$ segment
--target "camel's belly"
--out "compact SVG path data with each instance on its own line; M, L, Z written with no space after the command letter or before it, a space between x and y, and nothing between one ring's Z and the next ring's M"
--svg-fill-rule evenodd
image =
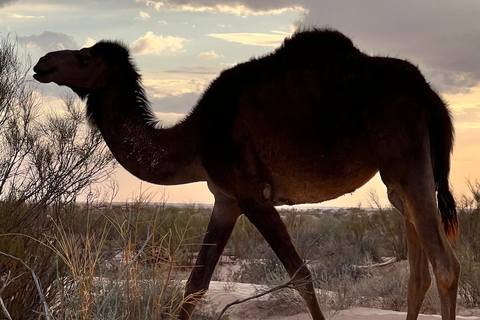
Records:
M281 205L285 204L289 205L305 203L317 203L337 198L338 197L353 192L362 186L372 178L377 173L378 169L374 167L365 167L361 168L356 168L356 170L324 174L313 174L305 175L301 174L289 176L273 175L274 181L274 190L273 201L275 205Z

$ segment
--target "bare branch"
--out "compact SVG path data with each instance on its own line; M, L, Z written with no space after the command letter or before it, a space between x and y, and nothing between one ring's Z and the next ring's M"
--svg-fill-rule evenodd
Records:
M45 296L42 290L40 282L33 269L32 269L22 260L9 254L0 251L0 254L19 262L30 272L35 283L40 299L42 302L46 319L51 320L50 316L49 315L49 308L45 298ZM4 307L3 300L2 301L2 307ZM6 309L5 307L4 312ZM8 315L8 310L7 313Z
M292 275L290 280L283 284L274 287L268 290L244 299L238 299L226 305L222 310L216 319L216 320L220 320L221 318L229 308L235 305L244 303L251 300L256 299L261 297L283 289L294 289L300 293L305 293L299 288L302 283L310 282L312 280L303 278L301 279L295 279L299 271L304 267L310 263L319 259L322 257L329 256L335 253L328 253L320 256L313 260L308 261L310 262L304 261L298 270ZM318 241L318 239L312 243L310 247Z
M10 315L6 307L2 298L0 296L0 304L3 311L5 315L9 320L13 320Z

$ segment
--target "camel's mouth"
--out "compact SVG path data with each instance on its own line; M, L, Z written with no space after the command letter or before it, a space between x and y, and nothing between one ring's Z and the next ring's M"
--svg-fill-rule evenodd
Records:
M50 77L50 75L54 73L54 69L42 70L36 67L34 67L33 71L36 73L32 76L38 81L44 83L50 82L52 81Z

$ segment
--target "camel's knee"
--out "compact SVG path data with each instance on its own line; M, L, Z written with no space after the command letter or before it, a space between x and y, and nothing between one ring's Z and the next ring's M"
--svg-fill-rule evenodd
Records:
M415 288L415 292L420 292L424 294L428 291L431 285L431 277L429 271L427 270L428 271L424 272L420 275L415 275L411 274L410 276L409 283L409 287Z
M434 272L437 284L438 289L440 294L447 294L453 291L457 292L460 270L460 264L455 257L448 265L442 264L434 267Z

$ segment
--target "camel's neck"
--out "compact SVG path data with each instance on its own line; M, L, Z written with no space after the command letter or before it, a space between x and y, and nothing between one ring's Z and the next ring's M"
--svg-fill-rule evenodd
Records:
M152 122L151 115L142 88L135 82L134 86L123 83L117 83L108 87L100 93L90 94L88 101L88 111L92 119L99 128L108 146L115 157L124 168L134 175L141 179L155 184L172 185L181 184L204 180L204 173L195 143L195 134L196 126L195 119L191 117L171 128L156 128Z

